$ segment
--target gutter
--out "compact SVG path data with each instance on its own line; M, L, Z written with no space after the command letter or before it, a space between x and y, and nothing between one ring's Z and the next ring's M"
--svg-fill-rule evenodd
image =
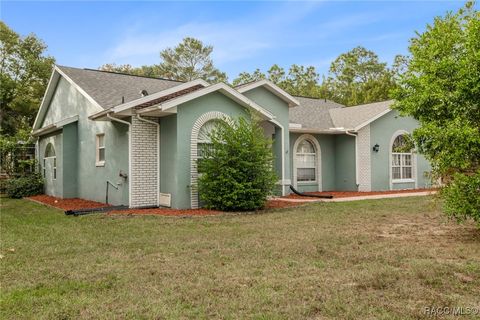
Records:
M131 207L131 170L131 123L127 121L116 118L110 115L110 113L106 113L106 117L112 121L114 121L125 124L128 126L127 137L128 135L128 183L129 191L128 189L129 197L129 207Z
M160 203L160 124L157 122L143 118L138 114L137 113L136 117L138 120L144 122L156 125L157 129L157 205L161 204Z
M359 177L358 168L358 134L355 132L348 132L354 130L345 130L345 134L355 137L355 183L358 190L359 185L358 180L359 182L358 175Z

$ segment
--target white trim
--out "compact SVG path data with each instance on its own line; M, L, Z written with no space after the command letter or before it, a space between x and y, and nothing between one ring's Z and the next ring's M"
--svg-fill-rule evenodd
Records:
M415 183L415 187L416 189L418 184L417 173L417 168L416 170L417 164L416 153L412 151L411 156L412 177L415 177L415 179L393 179L392 174L392 147L395 140L398 136L403 135L411 135L408 131L402 129L395 131L391 138L388 148L388 152L389 156L388 158L389 164L388 163L389 175L389 180L390 190L394 190L393 188L393 184L398 183Z
M79 115L74 115L74 116L67 118L64 119L57 122L56 121L56 126L58 127L62 127L71 123L75 122L79 120Z
M47 99L51 99L52 94L54 93L49 91L53 88L52 86L53 80L56 74L55 72L56 68L56 66L52 67L52 71L46 90L41 102L39 109L35 118L35 120L32 128L32 132L37 127L40 115L40 114L44 114L44 112L46 112L44 105L45 105ZM56 84L58 81L58 75L56 80L55 78L55 80Z
M96 101L87 93L77 84L69 77L57 66L55 66L55 70L61 75L76 89L96 107L101 110L104 110L97 101Z
M287 102L289 107L299 106L301 104L297 100L285 91L270 81L265 79L264 79L244 85L237 88L237 92L244 93L253 89L263 86L268 90L278 97Z
M415 182L415 179L393 179L392 182L393 184L400 183L411 183Z
M143 103L145 103L162 97L167 96L176 92L187 89L194 86L201 85L204 87L208 87L210 84L202 79L198 79L196 80L181 84L177 86L160 91L150 95L145 96L135 100L115 106L110 110L116 113L121 112L134 107Z
M227 85L223 83L218 83L192 92L159 104L155 106L145 108L137 111L139 114L143 114L149 112L157 110L165 111L192 100L213 92L218 91L229 97L233 100L242 105L253 109L257 111L261 114L267 119L270 120L274 118L274 115L269 112L237 91L233 89Z
M107 113L106 116L112 121L114 121L125 124L128 126L127 137L128 135L128 186L129 190L128 188L129 200L128 198L129 203L129 207L131 207L131 203L132 199L131 195L132 191L131 186L131 171L132 173L131 166L131 123L127 121L116 118Z
M106 154L105 149L106 151L105 142L105 133L103 132L96 134L96 167L103 167L105 166ZM104 159L102 160L100 160L100 149L103 148L104 152ZM100 137L103 137L103 147L100 147Z
M276 125L280 128L282 132L281 141L281 150L282 156L281 154L282 164L282 170L281 174L282 174L281 180L282 182L285 181L285 175L286 177L285 168L286 168L285 163L285 156L286 158L285 151L285 135L287 134L285 131L284 127L277 121L272 119L272 120L269 121ZM285 196L286 194L284 186L284 184L282 184L282 196Z
M203 125L209 121L217 119L224 120L228 122L233 124L233 120L226 114L218 111L210 111L200 116L195 122L193 126L191 131L190 150L190 198L191 208L194 209L198 208L199 204L198 189L198 172L197 167L198 151L197 153L198 135L200 130Z
M36 130L40 125L40 117L42 117L42 122L50 104L51 100L54 94L61 75L64 78L88 100L97 108L101 110L105 110L89 95L77 84L69 77L56 65L53 68L52 73L43 98L36 116L32 130Z
M390 109L385 110L382 112L378 114L366 121L357 126L353 129L353 131L357 131L369 124L383 116L392 111L394 110L392 109L388 108Z
M157 122L143 118L139 115L137 114L136 116L138 120L148 123L156 125L157 129L157 179L157 205L160 205L160 124Z
M322 191L322 177L321 164L322 166L321 160L322 156L321 147L317 139L313 135L307 134L303 134L297 138L294 144L292 152L293 156L293 182L295 189L299 184L301 185L316 184L318 187L318 191ZM311 142L314 144L316 156L317 157L316 162L316 180L312 181L298 182L297 179L297 162L296 157L298 146L304 139Z
M31 133L32 136L39 136L47 134L55 131L60 129L64 126L68 124L73 123L79 120L79 117L80 116L76 115L71 117L63 119L59 121L42 128L35 130L34 129Z

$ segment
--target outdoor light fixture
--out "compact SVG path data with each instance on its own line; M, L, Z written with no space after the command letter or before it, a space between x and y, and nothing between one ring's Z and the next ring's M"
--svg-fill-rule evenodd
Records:
M373 147L373 151L378 152L379 150L379 145L377 144L376 143Z

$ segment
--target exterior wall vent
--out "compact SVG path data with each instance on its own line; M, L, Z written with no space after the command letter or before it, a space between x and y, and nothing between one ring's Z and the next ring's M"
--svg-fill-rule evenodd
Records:
M159 201L159 205L162 206L167 207L171 207L171 194L169 193L160 193Z

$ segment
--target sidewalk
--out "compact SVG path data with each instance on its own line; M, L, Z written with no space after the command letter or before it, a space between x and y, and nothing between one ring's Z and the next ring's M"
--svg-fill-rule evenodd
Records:
M369 195L348 197L343 197L328 199L315 198L311 197L295 198L285 198L279 197L273 199L276 200L290 202L302 203L309 202L343 202L363 200L383 199L390 198L410 197L415 196L423 196L432 195L437 193L437 191L427 191L423 192L406 192L390 194Z

